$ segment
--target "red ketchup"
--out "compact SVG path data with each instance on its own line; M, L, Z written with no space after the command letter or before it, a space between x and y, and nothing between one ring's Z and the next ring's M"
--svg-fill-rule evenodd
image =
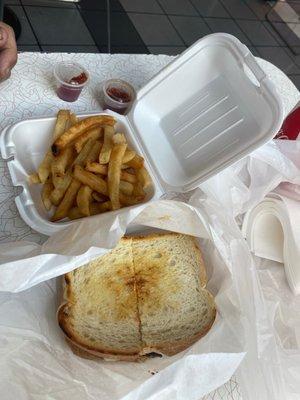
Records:
M58 88L57 93L58 97L65 101L69 102L73 102L77 100L83 88L82 84L83 84L87 81L87 77L85 73L83 71L81 74L72 78L65 84L63 84Z
M132 100L132 96L126 90L119 88L111 86L106 91L106 96L113 100L112 102L109 102L109 99L104 102L104 108L123 114L125 113L127 109L129 104Z
M127 103L131 101L131 97L125 90L117 88L112 87L107 90L107 94L113 99L121 103Z

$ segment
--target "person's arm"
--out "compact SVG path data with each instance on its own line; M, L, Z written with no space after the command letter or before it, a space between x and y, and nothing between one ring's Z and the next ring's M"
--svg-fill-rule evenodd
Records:
M8 25L0 21L0 82L8 78L11 74L11 70L17 62L17 49L14 32L12 28Z

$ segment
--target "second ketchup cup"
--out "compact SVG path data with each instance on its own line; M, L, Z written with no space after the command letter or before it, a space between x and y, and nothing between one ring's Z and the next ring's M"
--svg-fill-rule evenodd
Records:
M89 80L89 74L86 69L79 64L74 62L62 62L55 65L53 73L56 81L56 92L59 98L65 101L69 102L73 102L77 100L83 89L87 84Z
M120 79L110 79L105 81L103 85L104 103L104 109L109 109L116 112L120 114L125 114L131 105L135 98L136 94L134 88L128 83Z

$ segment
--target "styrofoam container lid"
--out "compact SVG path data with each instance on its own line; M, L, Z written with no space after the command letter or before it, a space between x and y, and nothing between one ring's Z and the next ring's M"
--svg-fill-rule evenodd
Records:
M186 192L196 187L207 178L235 162L272 138L279 129L283 120L283 112L281 102L272 84L247 47L231 34L213 34L202 38L159 73L137 93L137 98L128 116L129 121L164 191Z

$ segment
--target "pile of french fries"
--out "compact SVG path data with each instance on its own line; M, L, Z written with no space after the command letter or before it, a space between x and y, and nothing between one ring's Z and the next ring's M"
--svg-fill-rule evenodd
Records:
M116 122L114 118L108 115L93 116L80 120L68 110L59 110L53 135L53 144L46 154L37 171L28 177L31 184L43 184L41 195L43 204L48 211L55 207L51 221L55 222L65 218L74 219L101 213L140 203L144 200L147 192L152 183L150 176L144 166L144 159L129 147L124 134L115 132L114 126Z

